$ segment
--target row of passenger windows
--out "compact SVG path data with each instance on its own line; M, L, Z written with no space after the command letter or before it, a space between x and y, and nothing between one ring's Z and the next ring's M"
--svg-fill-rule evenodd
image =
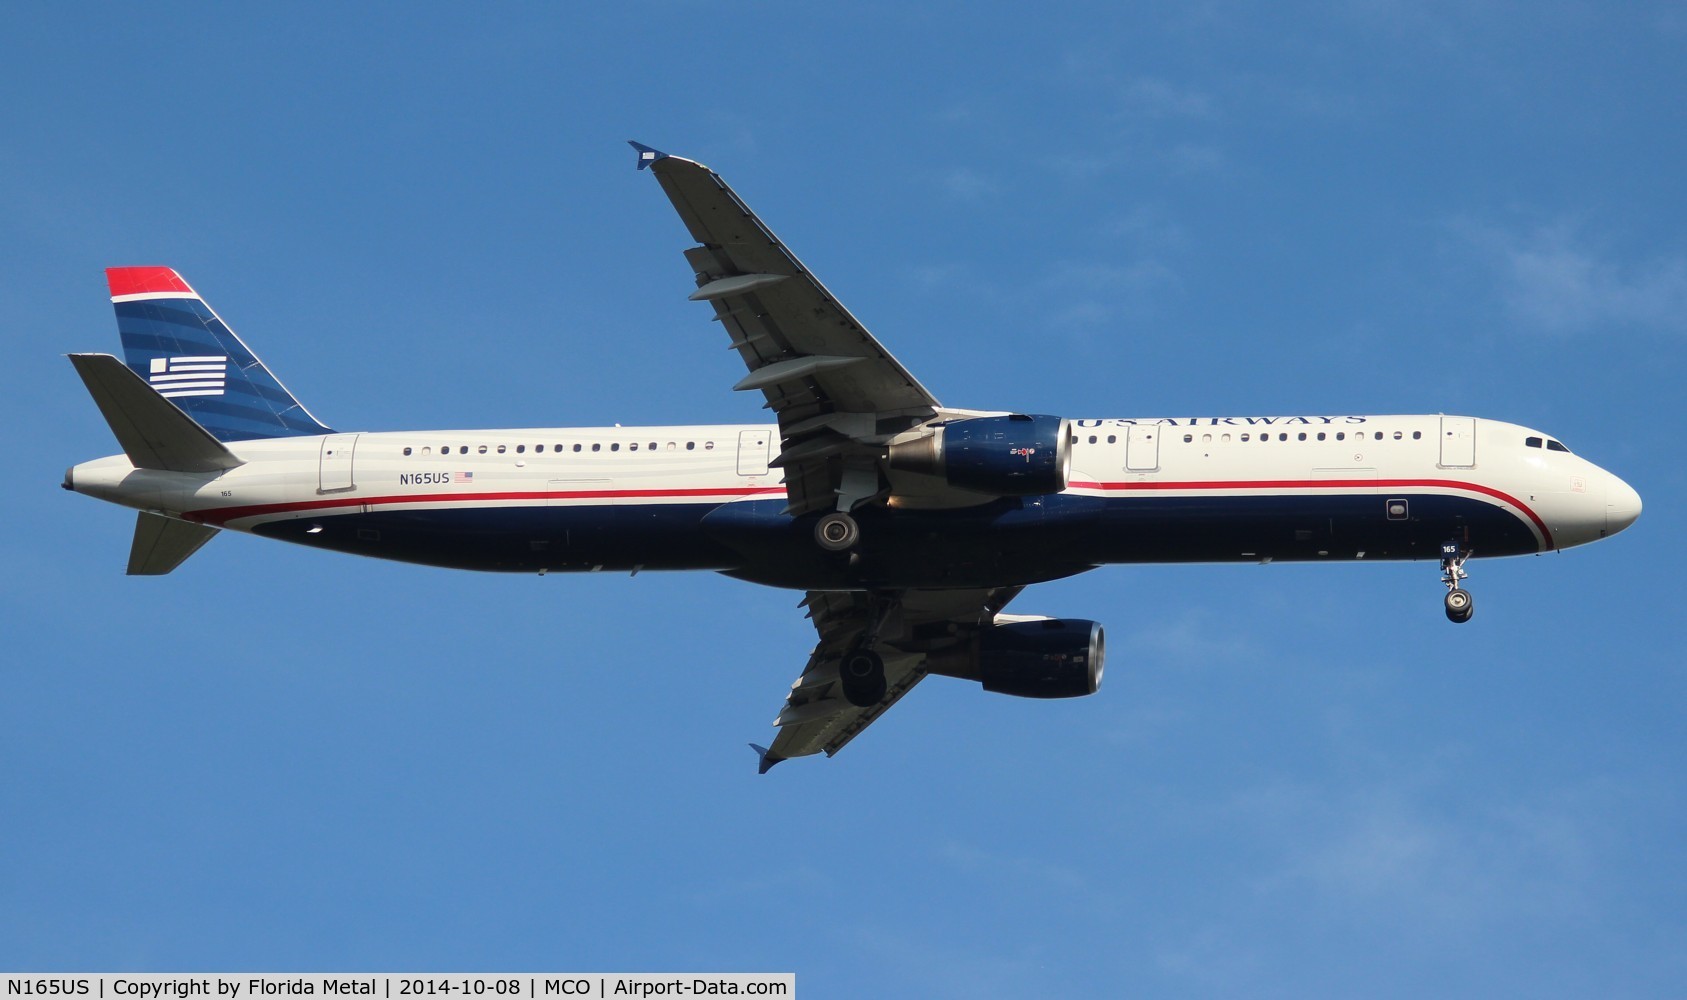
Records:
M570 446L559 443L551 446L551 451L557 454L568 452L619 452L622 448L622 442L609 442L606 449L603 442L594 442L587 446L581 443L574 443ZM529 445L523 444L511 446L503 444L492 446L483 444L473 447L478 454L505 454L511 451L516 454L526 454ZM439 446L438 453L442 456L457 454L466 455L471 453L471 446ZM422 456L433 455L432 445L415 448L406 445L401 452L405 457L418 453ZM671 452L679 450L678 442L668 441L660 450ZM701 442L702 450L711 451L717 446L713 440ZM686 451L695 451L700 444L695 441L688 441L683 444ZM642 447L649 452L659 451L659 443L653 441ZM641 450L641 442L628 442L627 450L633 452ZM544 444L536 444L532 446L533 453L545 453L548 447Z
M1569 449L1558 441L1551 439L1544 439L1544 447L1548 450L1569 453ZM1533 448L1543 448L1543 438L1535 436L1530 436L1525 438L1525 446Z
M1320 431L1310 436L1308 432L1298 432L1295 440L1304 441L1311 439L1322 441L1329 439L1327 432ZM1342 441L1347 440L1347 431L1338 431L1333 433L1333 440ZM1205 432L1201 437L1201 443L1212 443L1215 435ZM1266 432L1257 434L1257 440L1264 442L1272 439L1271 434ZM1195 439L1194 433L1185 433L1182 439L1184 443L1193 443ZM1276 440L1285 441L1291 440L1288 432L1278 432ZM1239 435L1239 441L1246 442L1252 439L1251 432L1244 432ZM1394 431L1392 435L1394 440L1404 440L1404 431ZM1220 442L1228 442L1232 440L1231 433L1224 433L1219 436ZM1385 439L1385 431L1375 431L1374 439L1380 441ZM1422 440L1422 431L1412 431L1411 440ZM1352 436L1355 441L1363 440L1365 436L1364 432L1354 432ZM1117 435L1107 435L1105 441L1109 444L1117 443ZM1098 443L1098 435L1089 435L1087 443L1094 444ZM1071 439L1072 443L1078 443L1078 438L1075 434Z

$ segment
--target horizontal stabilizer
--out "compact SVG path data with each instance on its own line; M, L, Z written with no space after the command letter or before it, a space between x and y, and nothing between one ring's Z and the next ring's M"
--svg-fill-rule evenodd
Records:
M217 533L218 529L142 511L138 516L127 569L127 575L163 575L172 571L200 548Z
M212 472L232 468L244 463L171 401L163 397L118 359L106 354L74 354L69 357L129 459L137 468L179 472Z

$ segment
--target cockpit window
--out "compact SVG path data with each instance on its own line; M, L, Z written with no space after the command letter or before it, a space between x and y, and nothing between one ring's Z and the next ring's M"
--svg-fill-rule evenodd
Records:
M1546 444L1547 450L1569 453L1569 449L1558 441L1551 439L1547 439Z
M1543 445L1543 439L1539 437L1532 436L1525 438L1525 443L1527 447L1536 448L1541 448Z

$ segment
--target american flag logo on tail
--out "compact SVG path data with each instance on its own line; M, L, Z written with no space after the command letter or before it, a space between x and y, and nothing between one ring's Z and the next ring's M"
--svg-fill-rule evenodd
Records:
M153 358L150 363L149 384L165 397L208 396L219 396L225 393L227 356L181 356L169 358Z

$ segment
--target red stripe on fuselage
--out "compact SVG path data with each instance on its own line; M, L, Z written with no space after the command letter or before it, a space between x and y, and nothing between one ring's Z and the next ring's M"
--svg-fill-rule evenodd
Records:
M777 487L685 489L489 492L483 493L394 495L374 497L341 496L311 500L210 509L184 513L184 519L222 526L232 520L265 515L369 506L423 503L463 503L520 500L574 500L635 498L652 499L736 498L786 493L785 486Z
M1420 479L1364 479L1355 480L1212 481L1206 482L1070 482L1068 488L1116 491L1179 491L1273 489L1429 488L1462 490L1479 493L1495 498L1523 512L1541 533L1546 549L1554 549L1551 532L1540 517L1525 503L1504 492L1484 485L1460 481Z

